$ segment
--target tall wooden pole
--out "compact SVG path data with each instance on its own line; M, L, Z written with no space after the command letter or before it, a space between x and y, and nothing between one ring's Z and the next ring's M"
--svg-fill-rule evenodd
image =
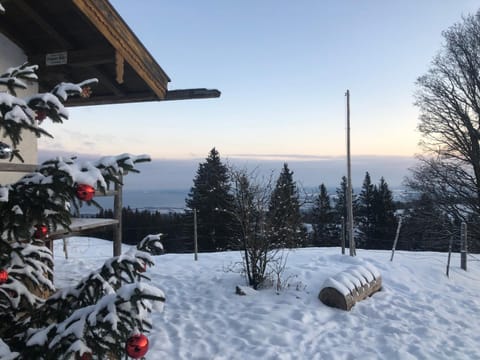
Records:
M353 224L353 206L352 191L351 168L351 160L350 137L350 95L349 90L346 91L347 103L347 130L346 128L347 136L347 231L349 243L349 248L350 256L355 256L356 254L354 235Z

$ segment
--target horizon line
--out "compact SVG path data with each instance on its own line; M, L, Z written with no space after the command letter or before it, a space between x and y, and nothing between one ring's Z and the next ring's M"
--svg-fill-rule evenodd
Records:
M301 154L270 154L272 153L262 154L234 153L224 155L220 154L221 158L226 159L254 160L267 161L290 161L329 161L338 160L346 158L346 154L340 155L323 155ZM112 156L112 154L107 155L101 154L83 153L65 150L56 150L44 149L38 148L38 158L48 158L60 156L74 156L88 158L97 158L105 156ZM207 159L208 154L203 156L196 154L190 154L190 156L173 156L169 157L161 156L154 156L147 154L152 160L169 161L195 161ZM406 155L400 155L360 154L355 154L351 157L359 159L379 159L383 158L412 159L412 160L416 158L418 154Z

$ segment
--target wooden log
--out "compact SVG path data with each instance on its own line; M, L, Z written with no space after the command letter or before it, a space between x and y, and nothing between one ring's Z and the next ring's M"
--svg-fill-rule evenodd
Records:
M318 297L325 305L348 311L359 301L363 300L381 289L382 285L382 279L377 269L370 265L369 267L358 266L348 269L326 280L323 287L320 292Z

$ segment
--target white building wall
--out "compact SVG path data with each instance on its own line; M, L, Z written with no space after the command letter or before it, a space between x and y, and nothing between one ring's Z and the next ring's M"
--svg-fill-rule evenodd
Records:
M0 73L4 73L9 67L18 66L27 61L27 57L23 50L0 33ZM36 136L28 132L22 132L23 141L18 147L26 165L27 164L37 164L37 140ZM14 173L0 172L0 184L6 184L14 182L20 178L23 174L19 173ZM38 92L38 85L34 82L28 82L28 89L24 90L20 89L17 92L17 96L21 98L34 94ZM11 144L8 140L0 137L0 141ZM0 91L5 92L6 89L0 87ZM19 163L20 161L14 159L13 163ZM9 160L0 160L0 162L8 162ZM2 134L1 129L0 130L0 134Z

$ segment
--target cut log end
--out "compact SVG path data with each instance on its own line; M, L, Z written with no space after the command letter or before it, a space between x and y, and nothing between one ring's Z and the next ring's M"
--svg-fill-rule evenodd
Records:
M321 290L318 296L321 302L328 306L337 308L348 311L358 302L371 296L382 288L382 280L380 276L377 277L361 286L358 286L350 290L350 293L344 294L334 287L326 286Z

